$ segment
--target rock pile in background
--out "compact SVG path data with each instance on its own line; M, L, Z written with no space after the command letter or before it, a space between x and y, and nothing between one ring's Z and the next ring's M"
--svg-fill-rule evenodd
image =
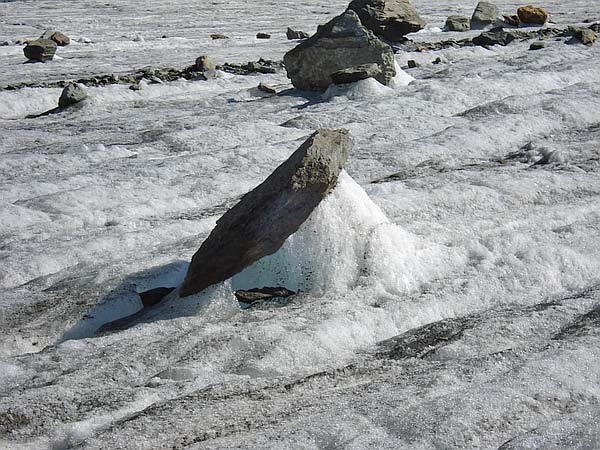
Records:
M332 74L347 69L366 64L375 64L378 68L378 73L374 78L386 86L395 75L394 58L393 52L390 46L374 36L372 32L363 26L357 14L350 9L326 24L319 27L317 33L287 53L284 57L284 63L288 76L296 88L309 91L324 91L333 83Z
M262 183L246 195L219 219L216 226L193 257L184 281L180 287L179 296L184 297L197 293L214 284L228 279L261 258L276 252L288 237L296 231L329 192L336 186L338 177L346 161L352 146L351 136L347 130L334 130L320 129L306 141Z

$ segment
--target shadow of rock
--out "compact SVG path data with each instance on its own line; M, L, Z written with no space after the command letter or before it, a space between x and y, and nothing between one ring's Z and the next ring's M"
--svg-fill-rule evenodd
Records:
M178 261L132 274L125 279L115 288L108 293L73 326L62 336L59 342L68 340L92 337L106 324L136 315L145 310L144 303L156 305L156 299L144 302L139 294L158 288L170 287L174 288L180 284L186 274L189 263L185 261Z

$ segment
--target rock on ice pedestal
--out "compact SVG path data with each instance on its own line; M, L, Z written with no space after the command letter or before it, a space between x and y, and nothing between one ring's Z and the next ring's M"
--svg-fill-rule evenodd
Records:
M296 88L309 91L324 91L333 83L332 74L342 70L366 64L374 63L379 66L379 74L375 79L386 86L395 75L394 56L391 47L374 36L372 32L365 28L354 11L349 10L336 17L326 24L319 27L317 33L287 53L284 57L284 63L288 76Z
M216 283L226 280L261 258L276 252L290 235L294 233L335 186L352 146L352 141L348 130L331 130L321 129L316 132L262 183L242 198L240 202L228 211L217 221L217 225L193 257L185 279L179 290L180 298L195 294Z

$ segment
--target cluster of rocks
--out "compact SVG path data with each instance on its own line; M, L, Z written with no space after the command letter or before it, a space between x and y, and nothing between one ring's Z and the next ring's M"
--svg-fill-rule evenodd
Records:
M509 15L504 15L500 19L500 9L494 4L487 1L480 1L477 5L471 17L456 15L449 16L445 24L445 30L450 31L465 32L465 31L507 26L514 27L519 27L523 25L544 25L549 19L549 14L545 9L530 5L517 8L517 14Z
M36 62L44 62L52 60L56 52L58 46L65 46L70 44L70 38L62 33L57 31L47 30L49 31L44 32L40 38L31 41L27 41L23 50L25 56L29 61Z

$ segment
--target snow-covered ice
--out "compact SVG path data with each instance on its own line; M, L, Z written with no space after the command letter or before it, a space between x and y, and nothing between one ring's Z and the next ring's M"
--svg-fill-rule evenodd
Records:
M450 47L443 50L395 54L399 75L390 88L370 80L330 89L324 94L296 93L283 73L243 76L225 75L206 81L145 82L138 92L121 85L88 88L88 99L80 108L26 120L55 106L61 89L28 87L0 93L0 449L317 448L463 449L600 448L600 349L600 46L567 45L564 39L532 53L528 41L516 41L505 47ZM344 9L348 2L182 1L40 2L1 2L0 45L0 87L130 73L145 66L183 68L205 53L218 63L280 58L297 43L284 37L288 26L310 32ZM229 280L188 299L177 299L146 311L127 328L97 332L105 324L140 311L139 291L180 284L189 260L220 216L266 177L318 127L350 129L356 145L336 188L278 252ZM411 36L418 43L475 35L440 32L448 14L470 15L476 3L463 0L413 0L428 28ZM73 37L72 45L58 49L59 59L43 64L25 64L21 46L13 42L38 36L49 27ZM600 6L588 0L543 2L559 27L600 18ZM275 283L300 292L291 299L239 309L232 291ZM279 95L265 96L256 89L260 81L277 87ZM522 2L498 0L502 13L513 13ZM225 33L229 40L211 40L210 33ZM269 40L255 39L258 31L272 34ZM407 70L410 58L421 65Z

